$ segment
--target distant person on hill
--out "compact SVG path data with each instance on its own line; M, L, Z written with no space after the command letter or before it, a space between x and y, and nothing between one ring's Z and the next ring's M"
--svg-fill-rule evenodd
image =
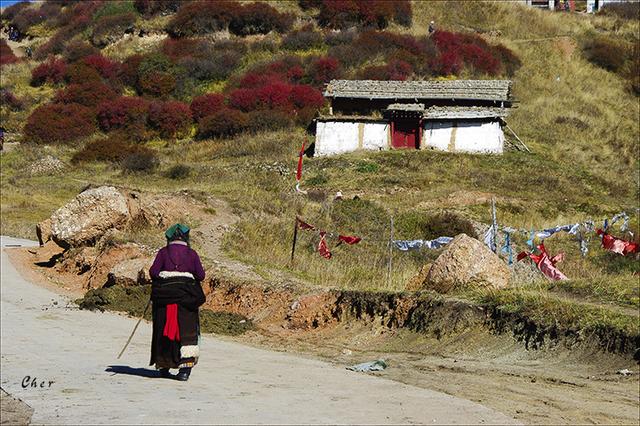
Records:
M436 30L434 20L430 21L428 28L428 33L431 34L435 32Z
M33 51L31 47L29 45L26 49L26 54L28 59L31 59L33 55Z
M172 377L169 371L172 367L180 369L175 379L182 381L188 380L192 368L197 364L199 356L199 307L206 301L200 282L206 277L199 256L189 245L189 227L179 223L170 227L165 233L167 245L158 251L150 271L152 282L151 300L152 304L153 331L150 366L154 364L164 378Z

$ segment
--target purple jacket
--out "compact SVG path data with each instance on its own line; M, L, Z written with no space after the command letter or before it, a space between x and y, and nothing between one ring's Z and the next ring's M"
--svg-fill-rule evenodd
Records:
M175 271L192 273L194 277L197 281L203 281L205 277L205 272L201 264L200 258L196 252L185 244L181 244L177 242L173 242L159 250L153 263L150 269L150 275L152 279L158 278L161 271Z

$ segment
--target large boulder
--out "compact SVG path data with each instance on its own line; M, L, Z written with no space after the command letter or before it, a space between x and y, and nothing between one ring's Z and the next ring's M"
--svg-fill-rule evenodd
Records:
M441 293L446 293L457 287L472 285L497 289L508 286L511 273L507 265L481 242L464 234L460 234L451 241L445 250L436 260L430 269L425 282L426 286Z
M148 272L154 259L148 258L137 258L135 259L127 259L115 265L109 272L107 278L107 286L117 285L126 286L142 285L152 283Z
M44 246L51 238L51 219L49 218L41 222L36 225L36 234L39 241L40 246Z
M113 186L103 186L96 188L89 189L79 194L71 201L52 214L51 219L51 233L54 241L66 248L92 244L97 240L108 230L126 225L130 217L126 197Z

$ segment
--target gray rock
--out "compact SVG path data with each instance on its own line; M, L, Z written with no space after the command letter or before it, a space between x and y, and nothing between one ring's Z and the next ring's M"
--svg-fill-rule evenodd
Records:
M115 265L108 274L107 281L107 286L117 285L126 286L130 286L147 284L151 282L149 274L149 269L152 263L152 259L148 258L139 258L135 259L129 259Z
M39 241L40 246L42 246L51 239L51 219L49 218L41 222L36 225L36 234Z
M458 287L471 285L498 289L508 286L511 272L507 265L481 242L464 234L460 234L454 238L444 251L436 260L429 271L425 282L427 287L442 293L446 293Z
M126 197L114 187L106 186L85 190L68 203L54 212L51 218L51 230L53 241L64 247L90 245L99 239L107 230L124 226L130 218Z
M48 175L55 174L63 170L65 167L64 163L58 159L50 155L48 155L30 164L27 168L27 173L32 176L43 175Z

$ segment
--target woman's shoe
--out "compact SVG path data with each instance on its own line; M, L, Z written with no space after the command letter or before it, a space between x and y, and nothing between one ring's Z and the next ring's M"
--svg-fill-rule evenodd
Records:
M191 372L191 368L181 368L180 367L179 372L176 376L176 379L180 381L187 381L189 378Z

